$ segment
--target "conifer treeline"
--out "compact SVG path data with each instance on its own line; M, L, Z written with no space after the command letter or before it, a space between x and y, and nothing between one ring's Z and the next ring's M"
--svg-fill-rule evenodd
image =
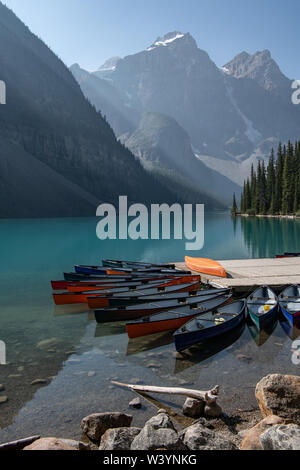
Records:
M279 144L276 158L273 149L267 168L264 161L259 161L256 172L252 166L250 178L245 181L241 199L241 213L252 215L291 215L295 214L300 215L300 140L294 146L290 141L286 147Z

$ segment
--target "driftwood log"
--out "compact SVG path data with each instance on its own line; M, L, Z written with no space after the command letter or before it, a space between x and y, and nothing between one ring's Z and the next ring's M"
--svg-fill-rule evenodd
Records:
M112 380L112 384L138 392L153 393L161 394L178 395L184 396L190 398L201 400L205 402L210 405L216 403L219 395L219 386L216 386L212 389L208 391L191 390L191 389L172 387L163 387L149 386L137 385L125 384L113 381Z

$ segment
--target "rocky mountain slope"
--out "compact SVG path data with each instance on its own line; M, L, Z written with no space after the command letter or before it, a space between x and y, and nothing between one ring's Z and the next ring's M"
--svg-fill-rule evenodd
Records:
M132 141L140 134L141 126L145 129L145 122L141 116L150 113L167 116L175 121L188 134L196 160L200 161L212 172L231 180L233 184L231 188L232 193L236 188L236 184L241 185L252 164L256 164L259 159L268 159L272 147L280 141L299 138L300 118L300 107L294 106L291 101L291 82L280 70L269 51L258 52L252 55L244 52L222 67L218 67L203 50L199 49L193 36L176 31L157 39L148 49L112 62L114 66L104 67L106 75L99 71L89 75L108 81L115 94L122 95L122 104L119 109L127 110L127 116L137 115L139 121L133 132L130 128L134 123L122 127L123 133L119 126L113 126L118 137L122 136L122 141L132 149L136 148ZM141 148L142 142L139 138L139 146L135 153L144 160L154 160L147 142L145 148ZM183 175L188 176L184 163L185 159L180 157L177 152L176 165L173 158L172 163ZM211 192L218 197L222 197L222 191L219 185L211 188ZM106 106L101 100L96 103L99 109ZM85 93L94 102L91 94L84 88ZM112 111L108 119L113 121ZM127 135L127 142L122 133ZM159 160L166 160L164 155Z
M119 195L127 195L130 201L149 202L173 202L180 198L180 187L175 191L171 191L168 184L147 172L133 154L118 141L110 125L84 96L80 87L69 70L42 41L32 34L26 26L6 7L0 2L0 66L1 80L6 81L7 93L7 104L0 106L0 196L1 200L0 217L59 216L93 215L99 202L117 202ZM109 84L104 82L104 96L109 95ZM197 202L201 201L200 191Z

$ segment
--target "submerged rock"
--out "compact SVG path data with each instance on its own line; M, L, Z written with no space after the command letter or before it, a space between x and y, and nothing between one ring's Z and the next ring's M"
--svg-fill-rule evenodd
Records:
M273 414L289 420L300 425L300 377L296 376L287 375L273 374L263 378L256 386L256 398L264 418Z
M86 417L82 420L81 427L84 434L90 439L95 442L99 442L103 434L109 429L126 427L130 427L133 419L133 416L121 413L115 413L105 413L93 414Z
M44 385L48 383L48 380L44 379L37 379L32 382L31 383L32 386L37 385Z
M138 398L133 399L129 404L129 407L137 409L141 409L142 407L142 403L140 399Z
M133 428L122 428L110 429L105 432L101 439L99 450L107 451L116 450L130 450L133 441L137 435L141 432L141 428L137 428L131 427Z
M278 425L273 427L267 431L261 436L262 446L264 450L300 450L300 426L293 424L288 425Z
M56 338L48 338L50 339L46 339L39 342L36 347L39 349L45 349L47 350L52 348L62 343L62 342L60 339Z

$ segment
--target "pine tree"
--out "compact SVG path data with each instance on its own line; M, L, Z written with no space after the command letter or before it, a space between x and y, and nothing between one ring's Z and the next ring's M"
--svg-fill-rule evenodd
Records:
M236 200L236 196L234 192L233 200L233 204L231 212L232 215L235 216L238 214L238 209Z
M294 179L293 172L293 155L292 150L289 142L289 147L285 154L283 170L282 181L282 204L281 208L282 214L287 215L293 213L293 183Z
M275 200L274 196L275 190L275 182L276 184L275 175L275 164L274 149L272 149L271 155L269 161L267 171L266 189L267 207L267 211L270 215L274 213L274 208Z
M264 160L259 161L256 172L252 164L250 178L245 180L241 197L241 211L252 215L263 214L269 214L274 215L281 214L296 214L300 212L300 141L297 141L294 145L289 141L287 146L278 145L277 158L275 162L275 154L273 149L266 169ZM237 211L235 196L234 195L233 214Z
M257 182L256 173L255 173L253 164L252 163L251 172L251 186L250 190L251 196L251 205L250 212L254 215L258 214L257 213Z

